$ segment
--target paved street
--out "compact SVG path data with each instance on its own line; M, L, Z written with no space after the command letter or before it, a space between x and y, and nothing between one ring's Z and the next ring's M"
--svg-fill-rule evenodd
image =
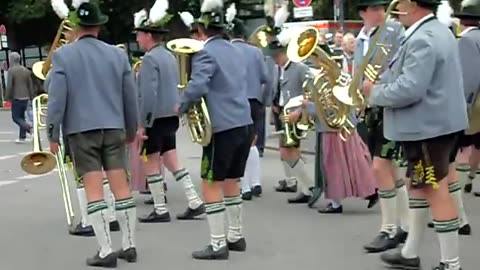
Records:
M119 269L215 270L272 269L278 270L297 269L340 270L354 269L359 270L371 270L384 269L376 255L365 255L361 247L376 234L380 223L379 206L369 211L365 201L353 199L345 202L343 215L330 216L322 215L304 206L286 205L287 196L273 192L272 186L283 174L276 151L267 151L262 161L264 194L262 198L244 203L244 229L248 245L247 253L231 253L231 259L226 262L204 262L191 259L191 251L202 247L208 243L208 229L206 221L180 222L175 220L168 224L139 225L137 236L139 263L133 264L119 263ZM96 246L94 238L75 237L68 235L59 182L56 172L40 177L26 175L19 167L21 157L32 149L30 144L18 145L13 142L17 135L17 128L10 122L10 112L0 112L0 270L77 270L88 269L84 262L86 257L94 254ZM467 195L465 201L474 234L469 237L461 237L463 270L478 269L478 246L480 238L480 200ZM192 176L198 183L200 163L200 148L189 141L187 132L184 127L177 138L182 163L191 170ZM423 246L422 256L424 269L428 269L439 260L437 239L429 228ZM174 182L172 176L168 175L168 199L171 215L183 210L186 204L181 187ZM137 195L139 214L147 213L151 209L142 203L145 196ZM112 233L116 248L120 247L120 233ZM313 156L307 156L308 168L313 175ZM77 200L72 186L72 197L75 204ZM275 145L275 141L268 144Z

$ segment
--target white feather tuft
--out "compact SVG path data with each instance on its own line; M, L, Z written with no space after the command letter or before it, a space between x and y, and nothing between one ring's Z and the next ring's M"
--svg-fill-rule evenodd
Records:
M480 0L465 0L461 2L461 6L462 8L470 6L473 6L480 5Z
M280 27L287 21L289 14L288 10L287 5L283 4L281 8L276 11L274 19L275 23L275 27Z
M234 19L237 14L237 12L236 8L235 3L232 3L226 11L226 21L229 25L230 24L232 23Z
M149 15L149 19L151 23L155 23L160 21L162 19L167 15L167 11L169 7L169 5L168 0L156 0L150 11Z
M273 0L265 0L264 3L264 10L265 16L269 16L273 18L274 16L274 4Z
M201 7L201 12L203 13L210 12L214 10L219 8L223 8L223 0L204 0Z
M189 12L181 12L179 14L182 20L187 27L191 27L194 21L195 20L193 15Z
M277 38L279 42L282 46L287 46L291 39L292 35L291 31L286 29L282 29L282 30L277 36Z
M443 0L439 6L438 6L436 15L438 20L443 24L449 27L453 22L452 13L453 15L453 10L451 6L450 5L448 0Z
M81 4L89 2L89 0L72 0L72 6L76 9L78 9Z
M134 27L136 28L140 27L143 21L148 18L147 10L143 9L138 12L134 14Z
M56 14L62 19L68 17L69 13L69 9L64 0L51 0L51 5Z

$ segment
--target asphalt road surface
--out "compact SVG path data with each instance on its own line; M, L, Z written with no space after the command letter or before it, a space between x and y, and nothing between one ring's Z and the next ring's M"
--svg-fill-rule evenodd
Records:
M222 269L266 269L285 270L289 269L368 270L384 269L377 255L365 255L361 246L376 236L380 220L379 207L368 210L366 201L355 199L344 201L344 215L322 215L305 206L287 205L286 200L289 195L275 193L272 188L275 182L282 177L283 170L278 161L278 152L268 150L262 160L264 195L253 201L244 203L244 229L248 246L246 253L231 253L229 261L200 262L191 258L191 252L205 246L209 240L207 223L203 220L182 222L175 220L168 224L138 224L137 241L139 260L136 264L119 263L119 269L217 270ZM72 237L68 233L57 172L42 176L30 176L22 171L19 164L22 157L33 149L30 144L14 144L18 128L10 121L10 112L0 112L0 270L73 270L90 269L85 264L85 257L95 254L96 244L94 238ZM470 195L464 198L474 235L460 238L463 269L477 269L479 261L478 256L480 221L480 201ZM184 165L191 171L193 180L198 184L200 165L200 147L191 143L186 130L182 128L178 136L179 154ZM438 241L434 233L428 228L421 252L424 269L428 269L439 261ZM186 203L181 186L175 183L173 177L168 173L168 205L172 214L183 211ZM135 194L138 204L137 212L142 215L152 209L142 203L146 196ZM112 233L115 249L120 246L120 233ZM313 156L307 156L308 170L313 175ZM72 197L77 210L77 201L72 182ZM268 145L276 145L275 141L270 141ZM323 200L318 205L326 204Z

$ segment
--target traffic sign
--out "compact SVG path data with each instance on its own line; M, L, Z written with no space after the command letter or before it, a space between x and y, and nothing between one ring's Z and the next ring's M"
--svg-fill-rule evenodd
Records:
M306 7L310 6L312 1L310 0L292 0L294 5L297 7Z

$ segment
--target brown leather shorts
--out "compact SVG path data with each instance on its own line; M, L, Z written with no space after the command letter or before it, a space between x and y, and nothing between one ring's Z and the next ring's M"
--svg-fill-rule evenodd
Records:
M454 133L452 134L444 135L420 141L402 142L405 158L408 162L406 177L411 178L410 182L411 188L423 188L429 185L436 186L439 181L445 178L448 174L451 153L456 146L456 142L458 133Z

